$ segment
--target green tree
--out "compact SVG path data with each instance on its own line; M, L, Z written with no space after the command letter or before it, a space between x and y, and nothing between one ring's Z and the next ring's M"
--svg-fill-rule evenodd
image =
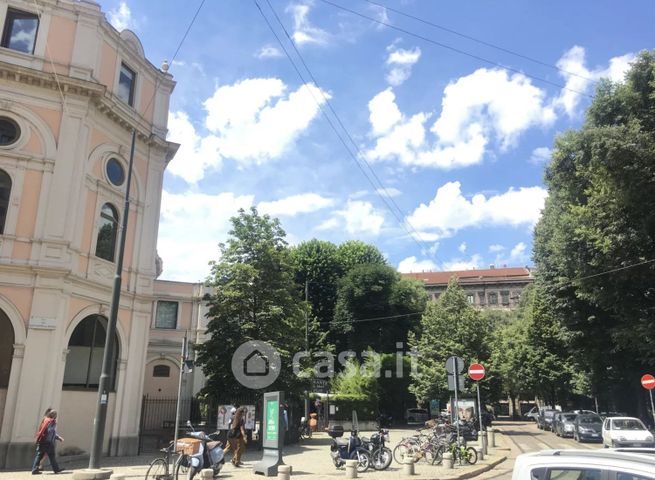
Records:
M427 299L422 283L412 280L404 279L391 267L379 264L362 264L354 267L340 280L332 329L335 335L335 341L340 349L349 349L360 351L371 348L378 352L396 352L396 342L407 342L407 332L416 325L419 315L423 312Z
M454 276L449 282L448 287L436 302L429 302L414 335L410 335L410 344L417 354L417 371L413 373L410 389L420 403L424 404L431 399L446 399L448 395L445 365L447 358L453 355L462 357L467 363L477 362L486 363L490 356L490 339L493 327L486 316L481 316L479 311L469 304L463 289L459 286Z
M342 275L348 272L356 266L366 264L386 265L387 263L384 257L377 247L357 240L350 240L339 245L337 254L342 273Z
M639 54L622 83L602 82L587 113L585 124L580 130L567 132L556 140L551 164L547 167L546 178L549 194L542 217L535 230L534 256L543 289L540 293L542 315L558 319L570 334L571 353L577 354L576 363L588 367L591 377L591 391L607 393L605 407L635 411L644 398L639 388L638 373L655 364L655 263L649 261L655 258L655 115L655 51Z
M222 395L240 395L248 389L236 381L230 368L232 355L238 346L249 340L263 340L271 344L281 355L283 368L276 382L271 388L292 391L300 388L290 366L292 355L304 349L304 335L305 327L303 307L294 280L284 231L278 220L259 214L253 207L248 213L241 209L238 215L231 219L232 229L229 233L230 237L225 244L220 244L221 260L211 264L212 271L209 283L213 291L208 299L209 307L208 338L205 343L197 346L198 361L207 377L207 383L204 393L216 399Z

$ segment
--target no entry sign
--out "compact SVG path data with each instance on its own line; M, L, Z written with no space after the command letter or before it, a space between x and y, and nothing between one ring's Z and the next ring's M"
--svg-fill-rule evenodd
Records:
M471 379L475 381L482 380L485 376L485 369L483 365L476 363L472 364L471 364L468 370L468 374ZM655 383L655 378L654 381Z
M648 390L653 390L655 387L655 377L650 374L646 374L641 377L641 383L644 388Z

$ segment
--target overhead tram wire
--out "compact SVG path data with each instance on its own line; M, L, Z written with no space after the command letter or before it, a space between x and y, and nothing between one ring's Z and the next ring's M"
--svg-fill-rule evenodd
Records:
M411 19L432 27L439 29L466 39L503 52L548 68L556 70L560 72L586 80L593 83L597 83L597 80L563 69L555 65L509 49L458 31L448 27L443 26L422 18L371 0L361 0L370 4L383 8L401 16Z
M431 252L426 242L421 239L421 235L404 216L405 215L385 187L373 168L365 158L359 147L333 107L329 99L323 92L318 82L312 73L299 50L269 0L265 0L272 11L311 79L318 89L329 109L332 113L341 128L356 150L357 156L349 147L320 102L316 98L312 92L310 92L328 123L354 162L374 189L376 193L399 224L423 252L427 252L434 260L439 261L435 254ZM257 0L253 0L262 16L303 83L307 83L303 75L261 8ZM377 182L373 181L362 165L362 163L366 165Z
M336 8L400 32L405 34L422 40L426 42L454 52L480 61L499 68L519 74L542 83L546 84L589 98L593 98L593 96L586 93L565 86L538 76L526 73L516 68L508 66L481 56L466 51L432 39L423 35L415 33L411 31L380 20L335 3L330 0L317 0L323 3L330 5Z

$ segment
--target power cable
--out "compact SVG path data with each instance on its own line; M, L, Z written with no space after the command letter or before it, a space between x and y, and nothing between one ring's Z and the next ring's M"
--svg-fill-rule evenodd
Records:
M324 117L354 162L374 189L376 193L399 224L419 247L423 251L428 252L435 260L439 261L426 245L420 238L420 233L412 226L410 222L403 218L404 214L393 199L371 165L367 162L359 147L340 118L309 68L290 35L269 0L266 0L269 7L273 12L277 20L290 42L303 65L322 96L324 102L332 113L337 122L356 150L358 155L355 155L346 142L321 104L310 90L312 97L316 102ZM263 18L297 73L303 83L307 83L304 76L289 53L261 8L257 0L253 0ZM372 179L363 167L362 163L366 165L377 182ZM380 189L387 195L381 195Z
M393 315L389 316L376 317L370 318L358 319L339 321L316 322L320 325L349 325L355 323L395 319L403 318L420 315L423 315L424 312L413 312L413 313Z
M570 283L579 282L579 281L597 277L636 267L648 264L655 262L655 259L650 259L626 266L620 267L590 275L580 277L570 280L565 283Z
M405 29L377 19L335 3L330 0L318 0L321 2L373 22L387 27L405 34L454 52L480 61L524 76L540 82L554 86L560 89L569 91L588 98L593 98L591 95L565 86L555 82L530 74L524 72L520 70L497 62L449 45L443 43Z
M558 71L563 73L583 79L593 83L598 81L576 73L568 71L550 63L542 61L533 57L526 55L492 43L460 32L451 28L446 27L424 19L420 17L402 11L371 0L362 0L368 3L385 9L397 14L458 36L477 43L532 62Z

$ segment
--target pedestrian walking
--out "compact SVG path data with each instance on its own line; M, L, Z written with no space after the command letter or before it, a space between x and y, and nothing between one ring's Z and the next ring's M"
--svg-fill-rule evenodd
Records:
M245 427L245 407L240 407L236 410L228 431L228 443L224 451L226 455L230 450L234 451L231 463L236 467L242 466L241 457L245 450L245 446L247 442Z
M48 414L52 411L52 407L48 407L45 411L44 415L41 421L37 430L37 432L40 430L43 424L48 418ZM44 470L45 467L47 454L45 454L39 465L39 470Z
M55 454L55 442L58 440L64 442L63 438L57 434L56 428L57 411L51 410L41 424L36 436L36 456L32 468L32 475L42 474L39 466L45 455L47 455L54 473L57 474L62 471L57 462Z

